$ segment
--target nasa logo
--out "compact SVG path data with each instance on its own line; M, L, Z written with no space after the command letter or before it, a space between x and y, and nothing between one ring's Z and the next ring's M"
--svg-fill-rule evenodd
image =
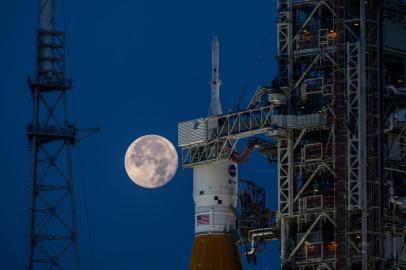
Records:
M235 177L236 173L236 166L232 164L231 166L230 164L228 171L230 175L230 176Z

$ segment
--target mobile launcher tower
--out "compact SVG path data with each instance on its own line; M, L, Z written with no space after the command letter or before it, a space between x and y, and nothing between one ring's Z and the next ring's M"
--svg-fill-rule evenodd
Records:
M279 72L271 86L258 86L247 108L227 114L218 113L179 124L179 145L182 149L182 163L184 168L194 168L194 197L196 205L195 223L196 235L189 269L241 269L236 244L237 238L249 262L255 262L255 255L267 241L278 239L280 244L281 269L406 269L406 9L406 1L350 0L278 0L277 57ZM258 148L277 168L278 194L278 209L273 213L265 207L265 192L252 182L242 181L238 184L237 164L246 161L249 152ZM248 143L240 154L237 149L238 142ZM253 137L261 134L266 140Z

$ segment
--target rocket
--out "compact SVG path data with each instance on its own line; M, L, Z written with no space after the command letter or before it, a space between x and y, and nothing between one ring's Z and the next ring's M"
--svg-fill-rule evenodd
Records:
M195 231L195 235L192 253L189 266L189 270L242 270L241 261L238 249L235 242L236 220L235 210L237 203L238 181L238 167L236 163L230 160L222 160L193 167L193 197L195 205L195 213L194 217ZM219 79L219 55L218 53L219 45L217 37L214 37L212 44L212 69L211 92L211 100L209 112L209 117L222 114L219 96L219 86L221 82Z
M222 111L219 94L220 90L220 86L222 82L219 78L219 42L217 36L214 36L212 42L211 50L212 54L211 79L209 83L210 83L211 87L211 97L209 109L208 116L214 116L221 115Z

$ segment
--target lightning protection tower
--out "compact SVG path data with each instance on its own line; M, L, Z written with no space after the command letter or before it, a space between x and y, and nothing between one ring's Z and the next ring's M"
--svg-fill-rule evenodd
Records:
M35 78L28 80L33 100L33 108L32 121L27 128L27 136L30 144L32 156L31 183L31 188L29 212L29 248L26 268L30 270L35 269L79 269L79 261L76 222L76 215L72 177L72 166L71 149L76 141L76 127L68 120L68 106L67 95L72 85L72 81L65 76L65 48L64 33L54 30L55 0L39 0L39 23L36 35L36 71Z

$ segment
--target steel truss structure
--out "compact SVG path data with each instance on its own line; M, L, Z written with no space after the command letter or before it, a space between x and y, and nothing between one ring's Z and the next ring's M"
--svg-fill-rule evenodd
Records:
M37 31L36 58L36 77L28 80L33 100L33 110L32 121L27 127L27 136L30 144L32 157L31 170L31 187L29 213L29 232L28 255L26 269L79 269L79 258L76 222L76 215L72 171L72 147L77 141L77 130L74 124L69 121L68 102L68 93L72 86L72 81L65 76L65 42L64 33L54 30L54 1L48 0L40 0L40 7L39 26Z
M277 145L278 209L277 213L282 269L406 269L406 162L406 41L398 37L406 35L406 5L405 1L351 0L278 0L277 39L277 56L279 73L271 88L262 87L258 88L246 110L225 115L179 123L179 144L182 148L184 168L188 168L221 159L229 159L235 152L239 139L264 134ZM305 123L301 119L313 119Z
M30 208L30 231L29 256L26 269L65 269L66 257L72 257L76 270L79 266L79 261L77 243L76 216L72 175L71 147L76 141L76 130L74 125L68 121L67 100L67 92L71 87L71 81L65 79L63 67L64 46L63 33L38 30L38 62L36 79L29 81L34 103L33 121L27 128L27 134L32 150L32 188ZM53 70L44 70L40 63L44 60L40 51L48 48L53 50L57 56L51 60L53 64ZM43 36L52 36L53 43L42 43Z

